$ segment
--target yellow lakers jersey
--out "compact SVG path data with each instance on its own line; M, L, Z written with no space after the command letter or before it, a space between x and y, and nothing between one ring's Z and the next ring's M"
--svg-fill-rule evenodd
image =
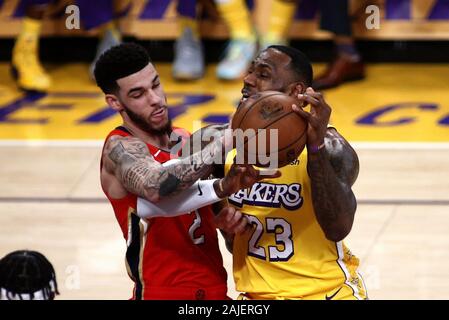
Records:
M312 203L310 178L307 173L307 153L305 149L300 156L290 164L280 169L282 177L264 180L247 189L241 190L228 198L228 203L244 213L253 227L250 231L235 236L233 247L233 271L237 290L245 293L246 297L252 299L328 299L333 297L334 293L336 298L351 299L365 299L366 295L362 279L356 271L360 261L340 242L328 241L316 219ZM228 154L225 169L227 173L236 154L235 150Z

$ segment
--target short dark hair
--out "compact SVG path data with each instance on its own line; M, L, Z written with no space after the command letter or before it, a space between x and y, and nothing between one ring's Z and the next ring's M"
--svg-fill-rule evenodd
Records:
M57 286L55 271L52 265L45 256L38 252L27 250L18 250L8 254L0 260L0 298L25 300L26 299L36 299L53 300L56 294L59 294ZM34 295L40 293L40 298ZM6 297L1 297L3 293Z
M94 74L97 85L100 87L105 94L114 93L119 89L116 80L130 75L139 71L147 66L151 61L150 57L146 49L140 45L135 43L123 43L107 50L100 56L95 65Z
M291 63L290 61L291 68L294 72L298 79L304 82L306 86L312 86L313 72L312 65L307 57L304 53L297 49L292 47L280 45L270 45L267 49L271 48L279 51L285 54L291 58Z

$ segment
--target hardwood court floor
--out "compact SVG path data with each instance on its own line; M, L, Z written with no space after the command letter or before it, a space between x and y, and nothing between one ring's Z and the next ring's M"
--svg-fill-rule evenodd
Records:
M353 230L345 241L354 254L361 259L361 270L371 299L449 299L449 183L449 128L440 122L449 112L447 94L448 83L442 80L449 66L374 65L369 68L370 78L362 82L348 85L326 93L329 101L338 105L334 121L339 129L350 136L360 157L361 171L354 188L359 203ZM99 185L99 159L104 133L118 122L115 116L99 122L82 123L75 121L90 114L102 106L101 98L94 87L82 73L86 65L68 65L52 72L59 81L54 92L61 95L46 96L43 100L35 101L13 104L17 109L11 113L11 103L23 97L7 79L5 64L0 66L0 152L2 159L0 170L0 257L13 250L25 248L42 251L55 266L61 293L59 299L128 299L131 295L131 281L127 278L124 260L125 244L109 203L105 201ZM162 75L173 104L183 98L175 94L215 95L213 99L178 115L175 124L186 126L196 117L204 118L232 111L232 104L226 94L232 91L234 100L241 84L226 84L221 87L207 86L206 82L216 83L211 69L206 80L190 85L169 82L169 66L162 66ZM387 105L399 104L414 103L390 110L377 120L383 124L378 126L356 121L362 116L380 110ZM231 268L231 257L222 246L222 251L229 276L229 295L235 299ZM42 117L50 119L47 123L26 123L25 119L31 120ZM401 82L399 88L393 90L391 77ZM402 124L394 125L395 120L412 119ZM68 73L79 76L67 81ZM429 90L415 91L422 84ZM227 103L222 110L217 107L222 101ZM72 105L70 113L62 105ZM66 95L76 91L78 97ZM401 72L392 73L397 67Z
M130 297L131 284L127 277L124 264L125 244L109 203L105 202L99 186L98 177L99 149L95 147L2 147L3 163L0 169L0 251L2 255L13 250L27 248L42 251L55 265L61 291L60 299L125 299ZM449 150L426 152L414 150L358 150L362 168L355 190L359 203L353 229L346 241L351 249L361 260L361 271L372 299L449 299L449 277L446 272L449 267L449 232L449 187L446 180L449 175L449 155ZM229 275L230 296L236 297L232 281L231 258L222 245L222 250ZM415 158L421 158L424 164L413 170L407 169L416 165ZM391 163L397 164L393 169Z

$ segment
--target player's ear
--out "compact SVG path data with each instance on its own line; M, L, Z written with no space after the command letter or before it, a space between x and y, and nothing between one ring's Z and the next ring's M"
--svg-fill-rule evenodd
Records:
M306 89L306 86L301 82L296 82L291 84L290 84L288 89L287 92L288 95L296 97L300 94L304 93Z
M105 96L105 100L108 105L113 109L119 112L119 111L123 110L123 106L122 105L118 99L116 95L112 94L106 94Z

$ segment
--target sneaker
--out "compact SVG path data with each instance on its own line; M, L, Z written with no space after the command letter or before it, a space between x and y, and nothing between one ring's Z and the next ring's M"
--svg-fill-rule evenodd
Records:
M217 67L217 78L224 80L233 80L241 78L247 71L249 66L257 52L257 46L256 41L251 41L239 39L233 39L231 41L226 49L225 57L219 63Z
M176 40L175 45L174 60L172 72L173 77L177 80L195 80L203 77L205 70L203 48L200 40L195 38L191 29L186 27L181 37Z
M51 85L51 77L46 73L39 60L38 53L38 45L39 39L35 37L29 37L18 40L14 46L12 60L12 72L13 76L17 81L19 87L26 91L30 91L47 92Z
M95 65L100 56L111 47L118 45L121 43L121 37L119 32L117 31L108 29L104 34L99 43L97 47L96 55L94 59L89 68L89 72L92 79L95 79L94 74Z

